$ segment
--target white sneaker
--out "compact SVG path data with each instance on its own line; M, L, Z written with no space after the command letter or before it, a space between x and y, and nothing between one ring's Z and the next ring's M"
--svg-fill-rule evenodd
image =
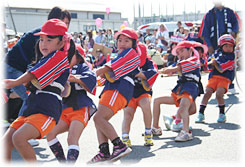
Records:
M161 127L158 128L152 127L152 132L153 136L158 136L162 135L162 131Z
M236 91L235 88L231 88L233 89L228 89L228 92L232 94L233 95L238 93Z
M28 139L29 144L31 144L31 146L34 146L32 147L37 146L39 145L39 141L38 141L34 139L30 139L29 141Z
M181 130L177 137L176 136L175 141L179 142L183 142L188 141L193 139L191 131L190 133L189 133L183 130Z

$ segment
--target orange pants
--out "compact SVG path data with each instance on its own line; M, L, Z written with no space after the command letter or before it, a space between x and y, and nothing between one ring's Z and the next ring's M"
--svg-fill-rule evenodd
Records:
M177 94L172 92L171 96L174 98L175 103L176 107L179 107L180 101L181 98L185 98L184 97L189 99L191 104L192 104L193 100L192 96L188 93L186 92L181 93L183 94Z
M118 90L105 90L102 95L99 101L99 104L105 105L106 106L113 110L114 114L115 114L120 110L124 108L127 104L127 101L125 97L120 94Z
M137 98L132 98L129 103L128 106L128 107L132 107L135 111L136 109L139 105L139 101L143 98L149 98L149 101L151 99L151 95L148 94L148 93L144 93L146 94L143 94Z
M76 110L74 111L72 107L68 108L67 108L62 111L62 114L60 119L64 121L68 124L69 127L70 125L70 124L73 120L77 120L83 123L84 127L86 127L88 123L89 119L89 107L84 107L78 110Z
M35 114L27 117L21 116L16 119L10 126L11 127L15 129L19 129L24 123L29 123L35 127L40 133L40 137L36 138L39 139L41 139L42 138L53 129L56 124L56 122L53 117L47 116L43 114Z
M220 87L221 87L225 89L227 93L227 89L228 90L230 83L231 85L231 81L229 79L222 76L217 75L213 75L208 81L207 87L209 87L213 89L215 92L219 86Z

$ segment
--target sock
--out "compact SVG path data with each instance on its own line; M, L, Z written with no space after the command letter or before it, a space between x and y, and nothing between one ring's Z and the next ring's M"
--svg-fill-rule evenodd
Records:
M122 136L124 138L128 137L129 139L129 134L127 133L123 133Z
M200 105L199 113L204 114L204 113L206 106L207 105Z
M78 145L71 145L69 146L68 146L67 161L70 162L75 163L79 155L79 153L80 149Z
M105 143L100 144L99 146L100 152L104 154L105 155L110 156L109 145L106 141Z
M59 139L55 138L54 139L48 142L48 144L51 150L59 162L63 162L66 161L66 160L63 150L62 146L58 140Z
M219 105L220 114L225 114L225 104L221 105Z
M116 137L113 141L112 139L112 142L114 146L119 146L119 148L121 148L125 146L125 145L118 136L117 139Z
M151 128L145 128L145 134L151 134Z

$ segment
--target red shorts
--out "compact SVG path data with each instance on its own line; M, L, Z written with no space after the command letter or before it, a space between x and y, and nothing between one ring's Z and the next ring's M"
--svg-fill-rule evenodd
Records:
M174 100L176 107L179 107L180 101L181 98L185 98L184 97L189 99L191 104L192 104L193 100L192 96L188 93L186 92L181 93L183 94L177 94L172 92L171 96L175 99Z
M149 98L150 101L151 99L151 95L148 94L148 93L144 93L146 94L143 94L137 98L132 98L129 103L128 106L128 107L132 107L135 111L136 109L139 105L139 101L143 98Z
M127 104L127 101L125 97L120 94L118 90L105 90L102 95L99 101L99 104L105 105L106 106L113 110L114 114L115 114L120 110L124 108Z
M86 127L88 123L89 119L89 107L84 107L78 110L76 110L74 111L72 107L68 108L67 108L62 111L62 114L60 119L64 121L68 124L69 127L70 125L70 124L73 120L77 120L83 123L84 127Z
M40 133L40 137L36 138L39 139L41 139L42 138L53 129L56 124L56 122L54 118L49 116L47 116L43 114L35 114L27 117L21 116L16 119L10 126L11 127L17 130L18 129L25 123L29 123L35 127L36 128L37 128Z
M215 92L219 86L220 87L221 87L225 89L227 93L227 89L228 90L230 83L231 85L231 81L228 79L222 76L214 75L208 80L207 88L208 87L209 87L213 89Z

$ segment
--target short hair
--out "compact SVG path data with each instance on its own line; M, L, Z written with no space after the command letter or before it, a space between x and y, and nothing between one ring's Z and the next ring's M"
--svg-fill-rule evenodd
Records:
M56 18L57 19L61 19L62 21L65 17L66 18L69 20L70 23L71 19L71 15L69 11L60 7L56 6L57 7L53 7L49 13L48 18L48 20Z

